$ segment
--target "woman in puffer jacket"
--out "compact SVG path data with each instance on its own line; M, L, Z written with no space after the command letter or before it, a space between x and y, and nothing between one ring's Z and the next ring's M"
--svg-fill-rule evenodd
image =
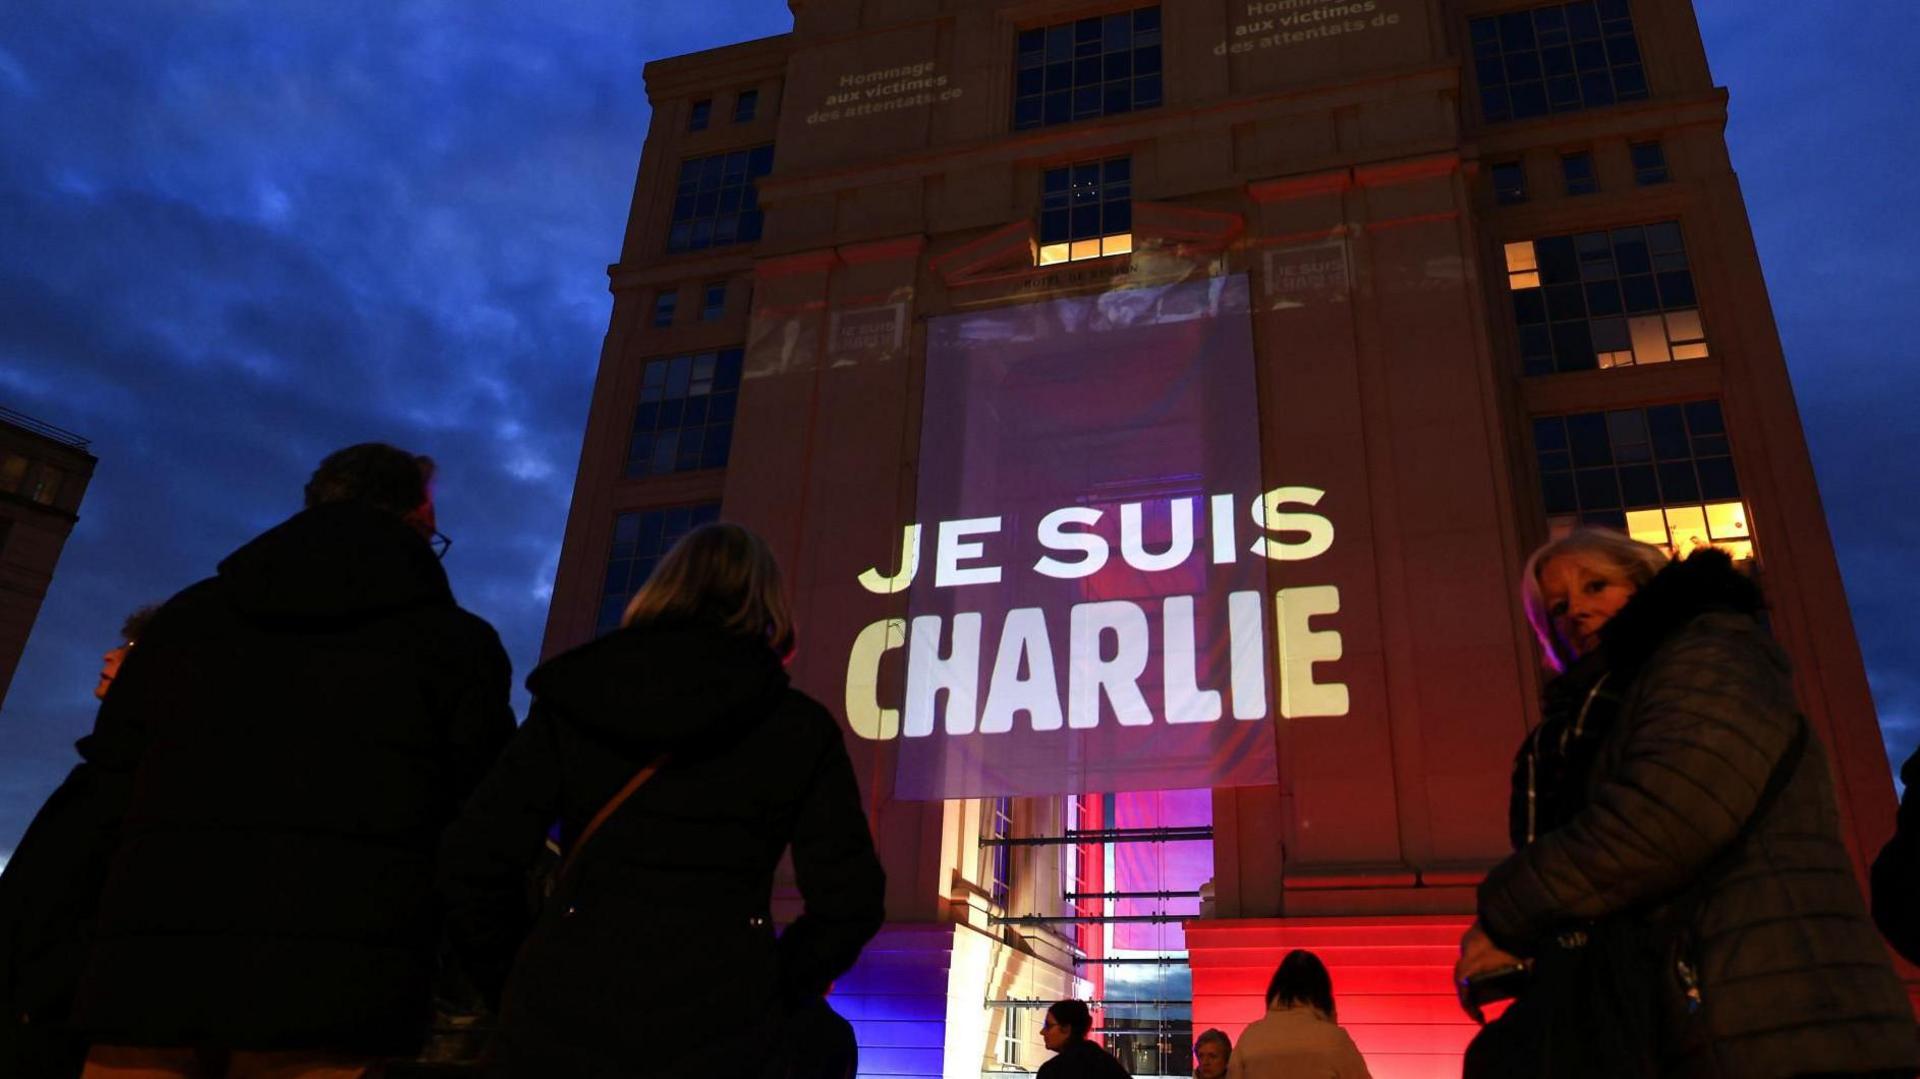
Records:
M1663 552L1611 531L1584 528L1533 553L1520 585L1547 667L1558 675L1545 689L1540 727L1528 737L1516 761L1512 824L1516 852L1492 870L1478 891L1478 920L1463 938L1457 980L1530 961L1532 979L1505 1016L1484 1030L1468 1051L1466 1075L1803 1077L1812 1076L1912 1076L1920 1060L1912 1007L1869 918L1840 831L1826 752L1795 704L1788 663L1761 623L1761 593L1722 551L1707 549L1669 565Z

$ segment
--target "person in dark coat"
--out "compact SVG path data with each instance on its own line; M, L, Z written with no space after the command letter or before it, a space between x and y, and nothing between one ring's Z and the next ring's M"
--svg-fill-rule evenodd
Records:
M1869 920L1839 827L1826 752L1796 707L1787 660L1760 623L1760 591L1721 551L1706 549L1665 567L1660 552L1610 531L1585 528L1534 553L1521 585L1549 667L1577 680L1579 693L1550 683L1542 732L1523 751L1517 778L1532 773L1538 818L1517 851L1491 871L1478 890L1478 920L1463 940L1456 978L1533 959L1535 981L1604 941L1639 941L1604 961L1578 1009L1625 1019L1612 1033L1623 1051L1608 1075L1775 1077L1912 1075L1920 1060L1912 1007ZM1559 1057L1506 1058L1495 1071L1478 1070L1499 1057L1478 1040L1468 1053L1468 1075L1586 1074L1592 1063ZM1567 1016L1535 1016L1532 1021L1550 1031L1578 1030ZM1530 990L1482 1038L1528 1011ZM1597 1050L1590 1030L1579 1049Z
M455 939L482 990L501 1000L499 1031L491 1051L492 1074L560 1079L568 1077L807 1074L779 1056L789 1016L818 1004L831 982L850 967L884 920L884 881L841 730L827 710L790 685L783 665L794 637L777 567L762 540L737 525L715 524L692 531L665 556L627 608L623 628L542 664L527 680L533 699L528 719L446 838L441 865ZM529 926L523 883L555 820L567 858L548 901ZM769 907L776 867L789 849L804 912L777 937ZM580 837L623 788L649 767L656 768L583 843Z
M91 951L75 997L74 1021L92 1042L86 1074L213 1075L243 1073L263 1053L288 1077L325 1065L330 1076L352 1074L378 1057L414 1050L427 1023L440 915L432 885L440 833L513 731L508 660L492 628L457 606L432 546L431 461L382 444L364 444L328 456L306 487L307 508L222 560L217 574L168 600L123 664L81 752L48 839L71 851L103 852ZM81 902L72 878L37 875L22 888Z
M1129 1073L1111 1054L1090 1039L1091 1013L1085 1002L1075 999L1056 1001L1047 1011L1041 1033L1044 1046L1056 1055L1038 1068L1037 1079L1128 1079Z
M1891 946L1910 963L1920 964L1920 751L1905 760L1900 772L1904 793L1899 807L1895 834L1878 854L1871 868L1871 909L1875 922Z
M0 1075L55 1079L82 1074L87 1043L69 1023L73 994L87 954L92 911L105 855L89 858L87 849L64 847L56 831L73 793L64 783L36 815L0 876ZM118 643L102 655L102 667L93 693L97 700L104 700L126 658L157 610L157 606L143 606L127 616L120 629ZM30 886L65 880L66 888Z

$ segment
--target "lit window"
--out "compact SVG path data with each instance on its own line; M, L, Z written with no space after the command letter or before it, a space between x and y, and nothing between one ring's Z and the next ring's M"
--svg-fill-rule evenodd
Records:
M1022 1016L1022 1009L1015 1007L1001 1009L1002 1024L999 1048L999 1060L1002 1065L1012 1068L1018 1068L1020 1064L1020 1055Z
M1132 251L1130 158L1122 157L1046 170L1043 177L1039 264L1044 265L1127 253Z
M748 122L754 119L757 112L758 91L754 89L742 90L736 97L733 118L735 124Z
M995 904L1005 905L1010 892L1011 850L1007 845L996 843L990 845L983 843L981 847L980 883ZM996 797L983 800L981 834L982 840L1001 840L1012 836L1012 797Z
M707 285L704 291L704 299L701 315L701 321L717 321L724 317L727 287L726 282L714 282Z
M768 146L684 160L679 173L667 249L672 253L737 243L755 242L760 238L762 222L754 181L772 171L773 147Z
M632 596L646 580L661 557L680 539L694 528L718 520L719 506L718 502L647 510L622 514L616 520L606 576L596 626L596 635L618 629L626 607Z
M724 467L727 462L742 367L742 349L730 349L649 360L642 371L642 389L633 424L625 474L631 477Z
M1635 174L1636 185L1649 186L1668 182L1670 178L1662 143L1657 140L1632 144L1630 148L1631 159Z
M1591 152L1582 152L1562 155L1561 162L1566 195L1576 196L1596 193L1599 189Z
M44 505L52 505L59 495L66 475L63 471L50 465L42 464L35 475L29 481L27 495L32 501Z
M0 490L9 493L19 493L28 469L29 459L23 455L0 449Z
M1490 123L1530 118L1647 98L1648 88L1627 0L1580 0L1469 20L1469 34L1484 120Z
M667 327L672 325L675 316L677 303L677 291L673 289L662 289L656 295L651 319L653 327Z
M1161 102L1161 14L1158 5L1021 31L1016 43L1013 127L1016 131L1160 106Z
M1705 358L1709 353L1681 230L1674 221L1507 244L1505 254L1524 373L1534 375Z
M1528 198L1525 181L1524 167L1520 161L1495 163L1490 170L1496 199L1499 204L1507 205L1525 202Z
M705 130L709 124L712 103L710 99L703 99L692 103L689 115L688 130L694 132Z
M1705 545L1722 547L1738 561L1753 557L1752 536L1718 401L1707 401L1542 418L1534 422L1534 442L1550 534L1560 536L1581 523L1612 527L1680 555Z

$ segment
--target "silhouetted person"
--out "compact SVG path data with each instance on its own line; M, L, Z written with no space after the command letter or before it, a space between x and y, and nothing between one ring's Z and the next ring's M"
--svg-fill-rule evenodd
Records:
M479 985L503 1002L491 1062L494 1075L559 1079L575 1076L761 1076L793 1015L816 1007L832 980L848 969L883 921L884 882L841 729L826 709L791 686L783 665L795 637L777 566L763 541L738 525L716 524L693 530L667 553L627 608L621 629L548 661L529 677L530 716L446 838L443 869L455 933ZM557 818L566 857L552 895L529 927L522 884ZM769 910L776 866L789 849L805 911L777 938Z
M363 444L329 455L306 486L306 508L223 559L216 574L165 603L121 667L81 750L76 796L58 826L67 843L111 851L74 1018L92 1042L86 1074L158 1076L354 1076L377 1058L416 1049L427 1020L439 922L432 872L439 835L512 732L508 661L491 627L457 606L433 547L432 461L382 444Z
M1912 963L1920 964L1920 751L1905 760L1900 772L1904 792L1898 811L1896 832L1876 857L1871 869L1871 912L1877 926L1899 954Z
M1193 1044L1195 1063L1193 1074L1194 1079L1223 1079L1227 1076L1232 1054L1232 1043L1224 1032L1216 1028L1209 1028L1196 1037Z
M87 955L92 909L97 898L105 859L97 849L66 846L53 834L69 803L84 786L84 777L77 774L54 792L34 819L0 877L0 1075L53 1079L80 1075L86 1050L85 1040L70 1025L73 994ZM131 613L122 624L117 644L105 653L93 696L103 701L125 659L158 608L146 605Z
M1284 957L1271 979L1266 994L1267 1014L1244 1029L1226 1072L1233 1079L1290 1079L1297 1076L1313 1076L1328 1079L1369 1079L1370 1073L1351 1037L1338 1024L1330 976L1322 961L1310 951L1294 950Z
M1517 755L1509 814L1515 853L1492 869L1478 891L1478 919L1463 939L1455 974L1462 981L1532 959L1531 978L1511 1007L1468 1046L1465 1074L1476 1077L1714 1075L1760 1078L1912 1075L1920 1063L1912 1007L1870 922L1839 826L1826 749L1798 710L1788 661L1762 625L1760 589L1719 550L1701 549L1681 562L1615 531L1587 528L1545 545L1529 557L1519 586L1552 680L1544 687L1541 723Z
M1086 1003L1075 998L1055 1002L1047 1011L1041 1033L1046 1048L1057 1055L1042 1064L1037 1073L1038 1079L1127 1079L1129 1073L1111 1054L1090 1039L1091 1013Z

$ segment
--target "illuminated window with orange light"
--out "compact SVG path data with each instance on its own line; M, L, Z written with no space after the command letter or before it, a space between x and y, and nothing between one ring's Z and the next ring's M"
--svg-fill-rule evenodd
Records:
M1132 252L1130 157L1119 157L1097 162L1080 163L1043 171L1039 261L1040 266Z
M1747 508L1743 502L1719 402L1704 400L1659 406L1536 418L1533 433L1543 499L1551 535L1558 537L1580 524L1608 526L1682 556L1703 545L1724 548L1739 562L1753 557L1753 548Z
M1661 222L1505 244L1504 253L1524 373L1530 375L1666 363L1707 357L1709 352L1682 233L1678 222Z

